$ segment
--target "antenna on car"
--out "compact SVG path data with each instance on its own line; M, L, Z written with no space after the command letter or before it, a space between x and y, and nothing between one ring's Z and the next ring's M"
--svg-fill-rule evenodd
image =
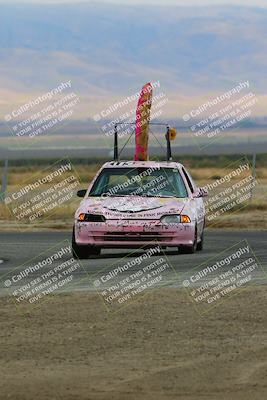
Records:
M167 144L167 152L166 157L167 161L172 161L172 156L171 141L174 140L177 134L176 130L174 128L170 128L169 124L163 123L156 123L150 122L149 125L164 126L166 127L166 134L165 136ZM119 153L118 134L118 125L134 125L137 123L133 122L128 123L124 122L119 122L114 125L114 155L113 160L115 161L119 161Z
M171 161L172 159L171 143L170 142L170 128L168 124L167 126L166 138L167 144L167 161Z
M114 158L113 156L114 161L118 161L119 156L118 155L118 138L117 123L114 128Z

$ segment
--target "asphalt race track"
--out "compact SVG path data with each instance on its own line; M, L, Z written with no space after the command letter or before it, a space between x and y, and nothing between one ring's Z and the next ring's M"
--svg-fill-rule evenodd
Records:
M253 251L263 270L255 273L254 277L257 284L266 284L267 274L267 253L266 246L267 232L253 231L206 230L205 245L204 250L191 255L187 254L183 255L169 248L164 253L176 274L182 275L211 259L218 257L218 254L241 242L242 246L247 243ZM51 248L59 243L70 243L71 239L71 234L67 232L31 232L27 233L7 232L1 232L0 237L0 294L5 296L7 291L4 283L7 278L14 275L15 271L25 270L28 265L32 265L48 256L51 252ZM98 277L100 271L113 270L119 265L124 265L128 262L143 254L143 251L135 250L129 250L133 254L128 255L126 250L114 249L103 249L100 257L93 258L81 261L81 268L75 272L75 285L68 286L68 290L95 290L94 282ZM140 269L140 265L134 265L129 271L125 271L119 277L124 279L127 275L132 274ZM34 272L35 278L44 273L44 269ZM172 284L176 286L181 286L180 280L175 278ZM154 255L150 258L153 262Z

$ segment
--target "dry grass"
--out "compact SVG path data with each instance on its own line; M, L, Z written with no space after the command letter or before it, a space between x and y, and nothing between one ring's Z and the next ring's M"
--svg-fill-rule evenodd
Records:
M29 167L23 166L25 167L11 167L9 170L8 182L9 186L8 190L11 191L16 188L17 185L20 186L25 182L33 181L34 176L46 175L45 168L38 166L40 167L33 166ZM88 185L93 178L100 167L99 165L95 164L91 166L85 166L81 165L76 167L74 167L75 171L80 179L81 183L85 183Z
M202 182L207 183L207 181L210 181L222 178L224 176L232 172L232 169L228 168L224 169L220 168L214 168L204 168L190 169L190 172L192 176L196 182ZM267 180L267 169L262 167L257 169L257 178L261 180ZM241 178L237 176L232 178L234 180L240 179Z

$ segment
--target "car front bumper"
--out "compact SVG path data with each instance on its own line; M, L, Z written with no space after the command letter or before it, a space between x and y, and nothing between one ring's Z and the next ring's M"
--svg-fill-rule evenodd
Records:
M104 248L117 247L137 247L148 246L154 243L160 244L161 246L176 247L180 245L192 245L194 241L195 231L195 224L194 222L183 224L163 224L158 221L136 220L109 220L105 223L83 222L75 222L75 240L78 245L90 245Z

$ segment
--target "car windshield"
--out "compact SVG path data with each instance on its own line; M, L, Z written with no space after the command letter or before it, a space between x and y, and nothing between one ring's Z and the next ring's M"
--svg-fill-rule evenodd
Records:
M122 168L117 167L115 168L104 168L96 180L88 196L134 196L157 197L173 197L184 198L189 197L183 180L178 169L174 168L162 168L158 167L152 168L131 168L126 167Z

